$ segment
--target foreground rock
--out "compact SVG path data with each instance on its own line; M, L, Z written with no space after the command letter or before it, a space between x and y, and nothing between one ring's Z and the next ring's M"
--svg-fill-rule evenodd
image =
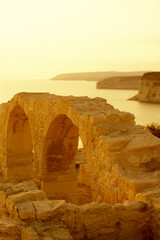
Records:
M149 72L151 73L147 73L142 76L140 86L139 93L135 96L130 99L131 100L135 100L143 102L160 103L160 72Z
M140 82L141 76L127 76L123 77L119 76L121 77L113 77L109 78L99 81L98 81L96 85L97 89L126 89L135 90L139 89Z
M94 203L77 206L73 204L67 203L63 200L49 200L44 197L40 197L39 190L30 188L31 184L31 180L30 182L22 182L20 190L18 184L11 184L7 181L1 189L3 192L7 193L8 186L11 185L12 190L19 189L19 194L13 191L4 201L0 214L0 239L7 240L84 240L102 240L106 239L119 240L131 239L145 240L149 240L151 236L150 232L152 227L151 225L152 213L146 203L129 201L125 201L124 204L117 204L113 206L105 203ZM156 209L159 208L157 199L154 203ZM153 219L154 228L159 222ZM14 202L10 202L9 207L7 202L14 198ZM23 201L20 201L21 197L18 197L23 195ZM40 196L45 196L44 191ZM157 216L157 211L154 211L155 216ZM33 198L33 191L35 191ZM160 236L157 233L156 236Z

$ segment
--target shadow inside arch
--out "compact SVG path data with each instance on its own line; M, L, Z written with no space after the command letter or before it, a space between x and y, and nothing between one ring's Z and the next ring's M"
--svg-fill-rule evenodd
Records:
M32 140L30 127L28 119L24 111L20 105L16 105L13 109L10 114L8 123L6 141L6 152L7 174L7 178L10 180L22 181L23 180L28 180L33 178L33 167L32 160L33 162L32 145Z
M65 114L60 114L52 121L49 127L45 138L43 151L42 170L42 177L41 188L45 191L48 198L53 199L64 199L69 202L76 203L74 204L79 204L79 185L77 177L80 171L79 170L81 162L80 157L83 154L78 154L82 151L78 149L80 139L78 127L73 124L71 120Z

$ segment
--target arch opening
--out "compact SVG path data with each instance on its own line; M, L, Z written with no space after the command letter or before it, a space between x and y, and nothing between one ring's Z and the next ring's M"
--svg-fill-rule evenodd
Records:
M22 180L28 180L33 178L33 168L32 163L33 159L32 148L32 143L31 132L28 119L23 109L18 104L11 112L10 114L7 131L6 153L7 161L7 178L13 180L21 181Z
M78 146L78 142L79 136L78 129L66 115L60 115L54 119L49 128L46 136L44 144L43 161L43 165L42 170L43 174L50 174L65 171L72 171L75 167L75 162L74 158L77 151Z
M80 204L79 199L78 177L79 171L79 166L81 163L80 157L83 155L78 153L83 151L78 147L82 147L82 143L79 136L79 130L66 115L61 114L56 117L51 123L49 127L45 138L44 145L43 153L42 170L42 175L41 188L45 191L48 198L53 199L64 199L69 202L75 203L76 204ZM81 141L80 146L78 145Z

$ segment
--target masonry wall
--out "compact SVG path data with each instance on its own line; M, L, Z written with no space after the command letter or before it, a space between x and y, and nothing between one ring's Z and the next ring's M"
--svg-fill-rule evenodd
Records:
M151 212L146 203L127 201L122 204L117 204L113 206L105 203L97 203L87 204L80 206L68 203L63 200L48 200L42 190L38 190L34 182L29 181L17 184L5 183L0 182L1 191L0 192L0 237L4 240L44 240L48 239L83 240L105 240L103 239L121 240L130 239L147 240L151 239L152 234L151 231Z
M66 116L78 130L78 133L82 140L87 161L85 171L80 171L83 184L87 185L91 188L92 196L92 200L98 202L104 202L114 204L118 202L122 202L127 199L132 200L136 199L140 201L154 191L155 187L159 186L159 171L158 167L153 169L147 170L142 167L143 164L151 162L156 158L159 162L160 152L160 140L149 133L141 126L136 126L134 120L134 116L129 113L119 111L115 109L104 100L99 98L91 99L87 97L63 97L47 94L19 93L9 102L0 106L0 152L1 174L6 179L10 179L12 174L7 155L8 147L7 136L8 126L11 112L16 106L20 106L24 111L30 127L33 159L32 158L33 174L33 179L41 189L46 182L46 178L50 183L54 182L53 172L50 172L51 178L44 176L45 163L44 152L45 140L49 129L54 119L61 115ZM74 167L70 173L65 170L65 161L63 164L63 171L65 182L68 176L71 177L75 172ZM71 139L63 136L61 140L66 139L66 147ZM74 166L74 160L72 157L70 165ZM73 154L67 152L68 156ZM66 199L67 195L62 197ZM160 192L157 189L157 194Z

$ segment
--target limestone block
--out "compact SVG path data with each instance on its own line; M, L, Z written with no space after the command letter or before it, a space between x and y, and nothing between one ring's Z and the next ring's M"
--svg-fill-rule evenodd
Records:
M158 202L158 198L160 195L160 188L158 187L152 187L154 188L149 188L149 189L140 193L137 193L135 199L137 201L142 201L146 203L150 206L151 205L151 201L154 199L153 205L154 203L156 206L156 198L157 200L157 204Z
M5 206L6 196L7 198L6 193L5 191L4 191L0 191L0 208L3 208Z
M33 181L24 181L19 183L15 185L14 185L13 189L20 189L25 192L27 191L36 190L37 190L37 186L35 182Z
M0 240L20 240L19 236L14 236L16 235L12 236L14 235L2 235L4 234L0 235Z
M35 217L35 210L32 203L30 202L24 202L26 203L18 204L18 207L17 205L19 215L22 220L30 219L34 219Z
M65 200L46 200L42 201L34 201L33 204L36 211L36 217L37 219L41 219L43 220L48 219L54 217L60 218L61 217L65 214L67 210L67 206Z
M122 240L126 239L133 240L149 240L150 238L150 226L149 224L145 224L145 221L142 221L142 223L137 221L130 221L126 222L120 222L120 230L118 234L118 238L115 239Z
M14 195L10 195L6 200L6 206L10 214L12 214L15 207L18 203L23 203L29 201L39 200L43 200L47 198L46 197L45 193L41 190L34 190L32 191L26 192L22 192Z
M114 210L118 219L126 222L129 221L135 221L139 222L144 219L148 216L149 217L147 205L145 203L141 202L124 201L125 205L121 204L116 204L113 206L113 210ZM130 214L131 213L133 214Z
M3 234L14 235L12 236L17 235L21 234L20 233L19 227L18 227L17 223L12 220L6 219L1 219L0 222L0 235Z
M78 206L70 203L67 203L67 211L65 215L65 220L64 222L69 229L71 233L84 232L83 221L82 216L82 212L81 207Z
M138 134L135 136L133 136L132 141L126 146L125 151L132 151L136 149L145 149L153 147L160 147L160 139L156 137L153 136L153 135L146 133L144 134Z
M56 229L52 231L52 232L54 239L59 240L73 240L72 236L70 234L68 229L60 228L58 229Z
M115 237L118 230L117 224L117 220L116 216L112 210L112 206L108 204L96 204L92 203L94 204L87 204L82 206L82 211L84 227L86 236L87 236L87 239L105 239L105 236L107 240L107 236L111 238L116 239Z
M156 158L152 158L150 161L142 163L140 165L141 170L145 172L151 172L156 170L160 170L160 157L154 157Z
M159 211L160 213L160 197L156 197L152 198L151 202L152 200L152 205L154 209Z
M142 212L146 211L147 209L148 208L146 203L144 202L138 202L127 200L126 199L123 203L124 206L128 206L131 210L132 207L132 210L136 210Z
M154 237L154 239L160 239L160 197L156 197L152 199L152 204L153 208L151 222L151 227Z
M129 136L118 136L114 137L106 136L101 136L105 141L106 142L106 146L107 150L117 150L121 149L127 145L131 139L131 137Z
M54 239L50 236L43 236L43 240L52 240Z
M79 183L85 184L86 186L90 186L90 181L89 174L88 165L86 164L81 164L79 168L79 170L78 179L77 179Z
M17 194L17 193L30 191L34 190L38 190L37 186L34 181L26 181L19 183L15 185L13 185L7 188L6 191L6 197L10 196L11 195Z
M29 228L25 228L21 230L21 240L40 240L40 239L35 231L32 227L27 227Z
M83 184L78 184L78 188L79 200L79 204L81 205L92 202L92 194L91 189L90 187Z
M120 204L115 204L113 207L113 212L114 210L117 217L117 220L119 224L119 228L118 237L117 239L121 240L126 239L132 239L132 240L136 239L140 240L149 239L150 233L150 224L151 216L150 212L149 212L146 204L142 202L138 202L128 201L128 200L123 203L126 205Z

